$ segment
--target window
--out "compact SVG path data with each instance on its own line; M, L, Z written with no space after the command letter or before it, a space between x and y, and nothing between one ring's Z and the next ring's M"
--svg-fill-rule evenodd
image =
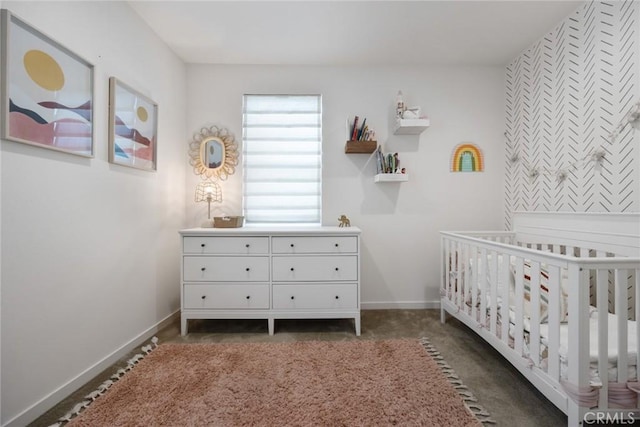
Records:
M246 223L298 223L321 224L321 170L322 148L321 95L245 95L243 102L243 165L244 183L243 206Z

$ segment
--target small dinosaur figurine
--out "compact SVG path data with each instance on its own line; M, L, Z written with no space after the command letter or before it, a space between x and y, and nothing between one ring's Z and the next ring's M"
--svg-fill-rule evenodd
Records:
M351 226L349 218L345 215L344 214L339 217L339 227L349 227Z

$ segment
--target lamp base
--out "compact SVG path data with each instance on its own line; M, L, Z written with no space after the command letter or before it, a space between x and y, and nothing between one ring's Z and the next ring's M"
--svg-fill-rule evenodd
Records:
M201 227L202 228L213 228L213 220L209 219L202 222Z

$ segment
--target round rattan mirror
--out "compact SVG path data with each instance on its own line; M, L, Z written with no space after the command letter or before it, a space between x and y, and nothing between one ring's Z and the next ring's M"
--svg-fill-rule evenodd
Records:
M217 179L224 180L235 172L235 167L238 163L238 156L237 145L232 134L229 133L227 129L214 126L208 128L204 127L198 132L195 133L193 138L189 145L190 164L193 166L195 175L200 175L203 179L219 178Z

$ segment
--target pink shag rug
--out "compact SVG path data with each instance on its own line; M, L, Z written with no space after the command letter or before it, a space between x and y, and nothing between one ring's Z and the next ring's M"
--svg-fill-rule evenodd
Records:
M472 403L473 398L458 381L450 382L453 374L428 341L399 339L378 341L317 342L214 344L162 344L148 354L68 423L68 427L132 426L362 426L397 425L408 426L481 426L480 418L489 423L488 415Z

